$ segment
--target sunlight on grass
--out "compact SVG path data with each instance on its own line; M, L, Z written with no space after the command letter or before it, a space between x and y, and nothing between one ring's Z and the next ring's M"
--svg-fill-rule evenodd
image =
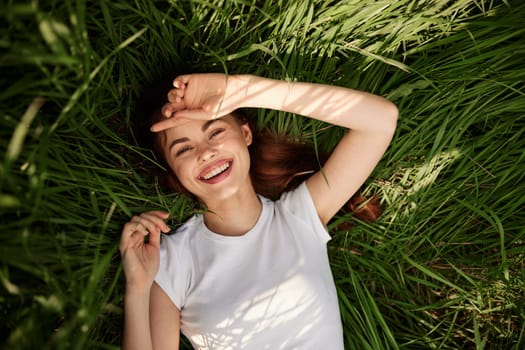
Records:
M391 220L396 220L398 215L407 216L417 209L417 201L411 200L419 191L423 191L428 187L435 184L440 174L455 162L455 160L461 156L460 150L456 149L452 150L438 153L422 164L414 167L403 169L397 169L398 173L395 176L396 182L386 184L383 188L382 197L387 203L391 204L396 203L395 207L400 208L399 202L404 200L405 204L403 210L397 212L391 215Z
M13 133L10 141L8 147L6 154L6 163L9 163L17 159L21 151L25 137L30 127L31 123L44 103L44 99L37 97L30 105L22 117L19 123Z

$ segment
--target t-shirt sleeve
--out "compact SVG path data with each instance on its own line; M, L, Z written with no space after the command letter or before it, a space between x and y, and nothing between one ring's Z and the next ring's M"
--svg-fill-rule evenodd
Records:
M162 235L160 254L160 263L159 270L154 280L168 296L170 299L179 310L183 309L186 299L186 293L188 289L190 274L190 267L185 264L189 261L181 256L183 241L185 240L177 239L178 232L170 236L166 235Z
M305 182L303 182L294 190L283 194L280 200L283 206L294 215L299 218L312 228L315 233L324 244L331 239L326 227L320 219L309 191Z

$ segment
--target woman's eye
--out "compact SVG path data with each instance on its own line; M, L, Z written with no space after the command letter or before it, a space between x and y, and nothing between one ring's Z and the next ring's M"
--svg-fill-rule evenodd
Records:
M211 139L222 133L225 129L221 128L217 129L216 129L211 132L209 138Z
M190 146L185 146L183 147L176 152L176 156L180 156L191 150L193 148Z

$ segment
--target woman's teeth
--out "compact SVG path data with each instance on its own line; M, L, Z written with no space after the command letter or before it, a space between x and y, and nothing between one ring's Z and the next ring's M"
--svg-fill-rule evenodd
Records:
M205 180L209 180L209 179L218 175L223 172L230 167L230 163L228 162L218 167L213 169L201 177Z

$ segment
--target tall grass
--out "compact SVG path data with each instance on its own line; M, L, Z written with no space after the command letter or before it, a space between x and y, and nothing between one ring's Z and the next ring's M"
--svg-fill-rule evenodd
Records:
M357 349L439 348L518 349L525 347L525 134L525 29L522 24L525 8L519 1L257 1L229 0L153 2L66 0L0 4L0 82L0 150L0 283L0 328L3 346L12 349L115 349L120 343L122 308L122 276L117 248L121 226L132 214L155 208L170 210L173 226L185 220L195 208L186 198L161 191L150 170L156 166L152 154L135 146L129 121L142 85L165 72L210 71L254 73L276 78L329 83L367 90L387 96L401 108L399 126L391 147L362 191L381 194L385 210L378 222L368 225L342 213L329 226L334 237L328 247L339 293L347 347ZM312 141L320 148L331 149L343 131L315 121L275 111L252 111L261 125Z

